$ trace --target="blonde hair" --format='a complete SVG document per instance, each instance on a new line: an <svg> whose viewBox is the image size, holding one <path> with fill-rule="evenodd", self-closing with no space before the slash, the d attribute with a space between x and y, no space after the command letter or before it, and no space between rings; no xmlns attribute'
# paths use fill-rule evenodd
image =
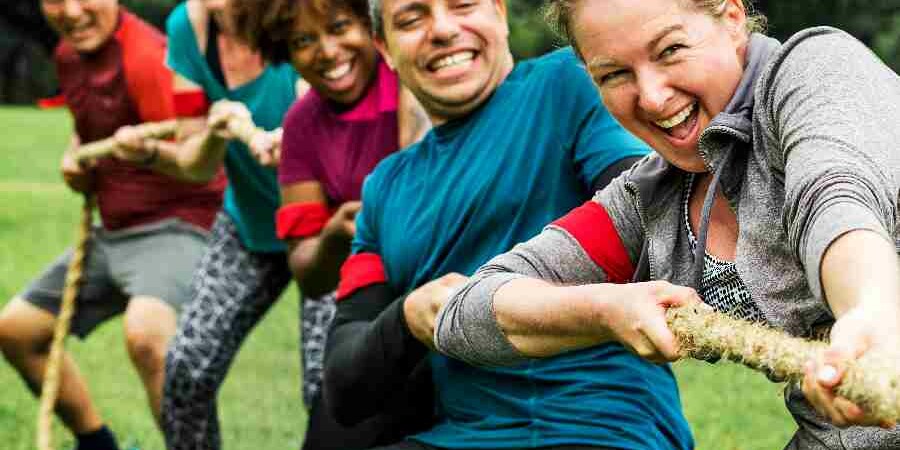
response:
<svg viewBox="0 0 900 450"><path fill-rule="evenodd" d="M566 41L575 45L571 23L573 11L581 0L549 0L544 8L544 15L546 20L555 33ZM728 0L672 0L680 1L700 10L715 18L721 17L725 10ZM748 34L755 32L764 32L766 27L766 17L755 12L751 0L742 0L747 13L747 22L746 26Z"/></svg>

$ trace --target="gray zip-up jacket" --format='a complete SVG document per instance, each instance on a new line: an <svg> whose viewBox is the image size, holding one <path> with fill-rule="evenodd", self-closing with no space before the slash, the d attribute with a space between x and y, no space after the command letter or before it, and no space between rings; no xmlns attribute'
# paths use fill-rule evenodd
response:
<svg viewBox="0 0 900 450"><path fill-rule="evenodd" d="M744 74L731 101L700 136L699 151L736 214L739 227L735 263L738 273L769 324L798 336L810 336L814 328L834 322L823 295L818 271L824 252L833 241L850 230L873 230L898 245L898 190L900 186L900 78L854 38L834 28L822 27L801 31L784 44L758 34L751 36ZM507 281L526 276L567 284L605 283L607 274L563 227L551 225L536 237L487 262L447 304L436 319L435 342L439 351L476 365L506 365L526 359L513 348L496 322L492 306L494 292ZM634 281L662 280L698 288L704 245L697 246L698 258L691 249L681 209L685 173L654 153L641 161L593 197L606 210L634 266ZM839 430L815 414L797 387L789 387L786 401L800 428L788 448L821 449L900 449L900 430L855 427ZM700 240L704 242L709 214L708 206L701 215Z"/></svg>

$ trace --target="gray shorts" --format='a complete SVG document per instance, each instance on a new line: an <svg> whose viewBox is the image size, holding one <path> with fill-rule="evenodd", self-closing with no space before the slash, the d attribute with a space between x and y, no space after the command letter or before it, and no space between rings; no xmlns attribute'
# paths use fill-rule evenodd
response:
<svg viewBox="0 0 900 450"><path fill-rule="evenodd" d="M160 222L114 231L106 231L99 227L94 230L89 245L86 267L76 302L76 311L71 324L71 333L83 338L102 322L125 311L130 297L147 296L160 299L177 310L190 300L190 282L206 244L207 235L204 230L177 219L168 219ZM55 261L18 296L23 299L54 314L58 314L61 301L67 267L72 253L71 248Z"/></svg>

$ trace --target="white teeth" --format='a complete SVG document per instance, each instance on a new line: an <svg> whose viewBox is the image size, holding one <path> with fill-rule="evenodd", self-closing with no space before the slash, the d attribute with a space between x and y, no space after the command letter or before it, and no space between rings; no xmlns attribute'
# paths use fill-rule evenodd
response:
<svg viewBox="0 0 900 450"><path fill-rule="evenodd" d="M325 78L331 80L335 80L340 78L349 73L351 68L351 63L347 62L325 72L324 75Z"/></svg>
<svg viewBox="0 0 900 450"><path fill-rule="evenodd" d="M689 117L695 107L695 103L691 103L691 104L670 118L665 120L655 121L654 123L664 129L669 129L674 127L680 124Z"/></svg>
<svg viewBox="0 0 900 450"><path fill-rule="evenodd" d="M466 51L449 55L436 61L432 65L433 70L439 70L443 68L459 65L471 61L474 57L474 52Z"/></svg>

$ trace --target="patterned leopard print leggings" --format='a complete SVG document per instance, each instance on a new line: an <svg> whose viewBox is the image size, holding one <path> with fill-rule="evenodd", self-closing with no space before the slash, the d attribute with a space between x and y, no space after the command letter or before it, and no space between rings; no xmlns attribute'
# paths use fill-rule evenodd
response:
<svg viewBox="0 0 900 450"><path fill-rule="evenodd" d="M217 393L239 348L248 334L279 297L292 278L284 253L256 253L248 251L240 241L234 224L226 214L220 212L212 229L209 244L192 282L192 300L182 313L177 332L167 354L162 414L163 428L168 450L215 450L221 448L216 400ZM325 339L334 311L333 298L304 299L301 345L304 365L304 398L309 406L320 387Z"/></svg>

